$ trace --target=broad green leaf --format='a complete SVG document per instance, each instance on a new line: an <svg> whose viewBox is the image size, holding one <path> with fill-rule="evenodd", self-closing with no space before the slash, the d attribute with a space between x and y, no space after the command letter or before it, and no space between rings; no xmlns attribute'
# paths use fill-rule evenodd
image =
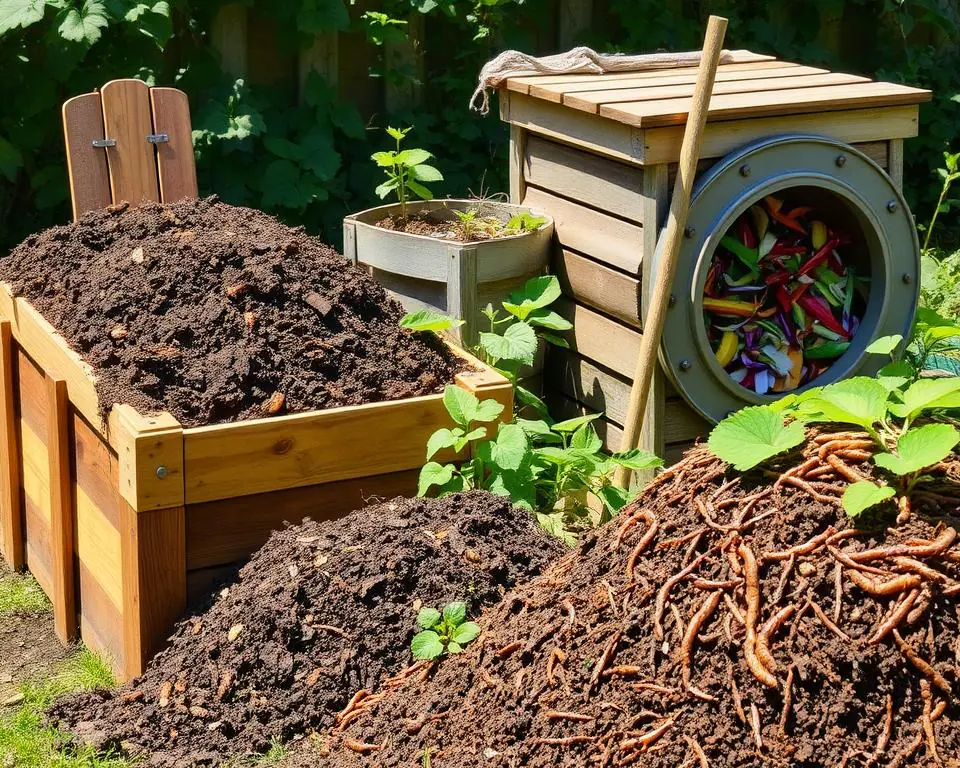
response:
<svg viewBox="0 0 960 768"><path fill-rule="evenodd" d="M430 309L425 309L406 314L400 321L400 327L417 332L431 331L438 332L461 326L466 322L461 319L455 319Z"/></svg>
<svg viewBox="0 0 960 768"><path fill-rule="evenodd" d="M442 641L437 633L430 630L425 630L416 634L413 638L411 644L411 650L414 657L418 659L429 660L437 658L444 653L444 649Z"/></svg>
<svg viewBox="0 0 960 768"><path fill-rule="evenodd" d="M437 610L433 608L423 608L418 612L417 621L418 625L423 629L430 629L436 625L441 619L441 613Z"/></svg>
<svg viewBox="0 0 960 768"><path fill-rule="evenodd" d="M314 129L301 139L299 143L302 153L301 167L313 173L320 181L330 181L335 177L341 165L341 156L335 147L332 133L325 127L321 129Z"/></svg>
<svg viewBox="0 0 960 768"><path fill-rule="evenodd" d="M574 325L554 311L541 309L532 311L527 317L527 321L533 325L547 328L558 331L564 331L572 329Z"/></svg>
<svg viewBox="0 0 960 768"><path fill-rule="evenodd" d="M502 413L504 409L504 405L493 399L487 399L479 402L474 414L472 421L477 422L490 422L496 420Z"/></svg>
<svg viewBox="0 0 960 768"><path fill-rule="evenodd" d="M557 466L563 466L575 462L578 456L569 449L551 446L545 446L534 450L535 456Z"/></svg>
<svg viewBox="0 0 960 768"><path fill-rule="evenodd" d="M576 430L571 437L570 446L575 449L581 450L590 453L596 453L602 449L603 444L592 424L585 424Z"/></svg>
<svg viewBox="0 0 960 768"><path fill-rule="evenodd" d="M432 192L427 188L412 179L408 178L406 184L408 189L412 191L420 198L424 200L429 200L433 198Z"/></svg>
<svg viewBox="0 0 960 768"><path fill-rule="evenodd" d="M44 0L0 0L0 36L18 27L25 28L43 19L46 4Z"/></svg>
<svg viewBox="0 0 960 768"><path fill-rule="evenodd" d="M880 486L868 481L860 481L847 486L841 499L844 510L851 517L856 517L866 509L881 503L895 495L895 490L889 486Z"/></svg>
<svg viewBox="0 0 960 768"><path fill-rule="evenodd" d="M375 188L375 193L382 199L386 197L399 186L399 181L396 179L391 179L382 183Z"/></svg>
<svg viewBox="0 0 960 768"><path fill-rule="evenodd" d="M941 378L937 379L920 379L909 386L902 394L902 404L892 404L889 409L895 416L912 420L925 410L960 407L960 378Z"/></svg>
<svg viewBox="0 0 960 768"><path fill-rule="evenodd" d="M476 418L480 404L476 396L461 387L454 385L447 385L444 391L443 400L446 410L454 422L466 430Z"/></svg>
<svg viewBox="0 0 960 768"><path fill-rule="evenodd" d="M396 158L397 162L407 166L415 166L425 162L434 156L427 151L422 149L411 149L403 150L397 154Z"/></svg>
<svg viewBox="0 0 960 768"><path fill-rule="evenodd" d="M154 40L161 49L173 35L173 27L171 17L171 11L169 3L163 0L156 2L143 2L137 3L124 14L124 20L133 24L139 32Z"/></svg>
<svg viewBox="0 0 960 768"><path fill-rule="evenodd" d="M874 456L874 460L877 465L900 476L911 475L936 464L947 457L960 440L960 434L955 427L947 424L929 424L923 426L912 428L900 436L897 442L897 454L881 453Z"/></svg>
<svg viewBox="0 0 960 768"><path fill-rule="evenodd" d="M65 7L58 16L60 23L58 31L62 38L74 42L84 42L91 45L97 42L102 34L101 30L107 26L109 22L106 5L100 0L83 0L82 5Z"/></svg>
<svg viewBox="0 0 960 768"><path fill-rule="evenodd" d="M21 152L11 143L0 135L0 175L12 182L16 179L18 172L23 164L23 158Z"/></svg>
<svg viewBox="0 0 960 768"><path fill-rule="evenodd" d="M453 602L446 605L443 610L443 619L452 627L458 627L465 621L467 609L466 603L460 602Z"/></svg>
<svg viewBox="0 0 960 768"><path fill-rule="evenodd" d="M457 437L454 448L457 453L461 451L472 441L484 438L486 435L486 427L479 427L464 435ZM454 430L455 433L462 430Z"/></svg>
<svg viewBox="0 0 960 768"><path fill-rule="evenodd" d="M420 471L418 483L418 496L424 497L428 490L434 486L443 486L450 482L453 477L455 467L451 464L442 465L432 461L425 464Z"/></svg>
<svg viewBox="0 0 960 768"><path fill-rule="evenodd" d="M466 622L459 625L456 630L452 635L452 641L462 646L467 645L479 636L481 630L478 624L474 622Z"/></svg>
<svg viewBox="0 0 960 768"><path fill-rule="evenodd" d="M533 476L528 465L524 465L519 471L503 470L496 470L491 474L486 489L495 494L510 498L513 504L530 511L537 507L536 488L533 481Z"/></svg>
<svg viewBox="0 0 960 768"><path fill-rule="evenodd" d="M711 432L708 443L710 450L721 459L740 471L747 470L774 456L801 444L805 438L804 425L795 421L785 425L782 415L767 406L754 406L741 409L719 423Z"/></svg>
<svg viewBox="0 0 960 768"><path fill-rule="evenodd" d="M886 417L888 401L890 394L886 387L874 379L866 377L856 377L823 387L818 396L801 403L800 408L810 421L828 421L854 424L869 429Z"/></svg>
<svg viewBox="0 0 960 768"><path fill-rule="evenodd" d="M548 408L543 400L538 396L527 388L514 381L514 393L517 401L520 405L530 408L543 418L549 418Z"/></svg>
<svg viewBox="0 0 960 768"><path fill-rule="evenodd" d="M522 428L529 437L547 437L552 435L550 427L545 420L533 420L518 418L514 422Z"/></svg>
<svg viewBox="0 0 960 768"><path fill-rule="evenodd" d="M903 340L903 336L899 334L881 337L876 339L866 348L866 352L872 354L889 355L894 351Z"/></svg>
<svg viewBox="0 0 960 768"><path fill-rule="evenodd" d="M432 166L423 164L425 165L419 165L409 168L410 177L418 181L430 183L445 180L442 174L439 170Z"/></svg>
<svg viewBox="0 0 960 768"><path fill-rule="evenodd" d="M629 502L631 495L629 490L610 485L606 485L597 490L597 495L603 502L608 509L615 515Z"/></svg>
<svg viewBox="0 0 960 768"><path fill-rule="evenodd" d="M651 452L636 448L628 451L612 454L611 458L614 463L633 470L641 470L661 467L664 461Z"/></svg>
<svg viewBox="0 0 960 768"><path fill-rule="evenodd" d="M559 348L568 349L570 346L568 341L564 338L553 334L542 332L539 336L546 342Z"/></svg>
<svg viewBox="0 0 960 768"><path fill-rule="evenodd" d="M492 464L501 469L514 471L518 470L529 456L530 451L528 438L522 428L515 424L501 424L495 440L480 444L478 451L481 458L486 462Z"/></svg>
<svg viewBox="0 0 960 768"><path fill-rule="evenodd" d="M546 275L532 278L528 280L520 291L512 293L510 297L511 303L520 304L528 303L534 309L545 308L561 296L562 292L558 278L553 275Z"/></svg>
<svg viewBox="0 0 960 768"><path fill-rule="evenodd" d="M448 653L453 654L458 654L463 651L463 647L458 643L452 640L447 644L447 649Z"/></svg>
<svg viewBox="0 0 960 768"><path fill-rule="evenodd" d="M441 428L436 431L428 438L426 459L430 460L439 451L446 448L453 447L457 441L458 436L452 431L446 428ZM463 434L463 430L458 430L461 437Z"/></svg>
<svg viewBox="0 0 960 768"><path fill-rule="evenodd" d="M371 155L371 159L380 167L391 167L395 164L396 158L396 153L389 151L380 151L382 152L377 152Z"/></svg>
<svg viewBox="0 0 960 768"><path fill-rule="evenodd" d="M560 539L569 547L577 546L577 536L565 527L563 514L559 512L551 513L540 513L538 512L536 516L539 523L544 529L548 533Z"/></svg>
<svg viewBox="0 0 960 768"><path fill-rule="evenodd" d="M502 335L494 333L486 332L480 334L480 346L496 361L504 360L532 366L536 354L537 346L536 334L532 326L524 322L518 322L509 326Z"/></svg>
<svg viewBox="0 0 960 768"><path fill-rule="evenodd" d="M555 423L552 428L554 432L565 433L573 433L581 427L594 421L602 417L602 412L595 414L589 414L577 417Z"/></svg>

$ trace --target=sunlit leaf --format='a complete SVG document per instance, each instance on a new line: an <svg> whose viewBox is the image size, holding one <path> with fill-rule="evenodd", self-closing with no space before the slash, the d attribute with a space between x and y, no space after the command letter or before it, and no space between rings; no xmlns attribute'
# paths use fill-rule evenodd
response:
<svg viewBox="0 0 960 768"><path fill-rule="evenodd" d="M751 469L766 460L798 445L805 440L805 431L803 425L797 422L785 423L781 414L766 406L754 406L742 409L724 419L711 432L708 443L710 450L721 459L740 471Z"/></svg>

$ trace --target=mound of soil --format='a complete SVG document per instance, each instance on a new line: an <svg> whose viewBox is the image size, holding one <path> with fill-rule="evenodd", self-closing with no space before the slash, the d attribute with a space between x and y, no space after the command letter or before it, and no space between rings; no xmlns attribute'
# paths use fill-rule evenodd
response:
<svg viewBox="0 0 960 768"><path fill-rule="evenodd" d="M954 696L960 689L960 544L954 524L960 489L957 465L937 470L936 493L916 494L913 515L898 525L892 503L872 520L849 521L837 503L845 483L832 472L868 474L864 449L870 441L850 442L822 436L775 468L738 477L701 447L686 455L618 518L529 584L521 585L482 618L482 638L462 656L441 661L430 679L406 678L366 708L359 702L360 715L289 765L327 764L340 768L430 765L434 768L639 765L645 768L782 766L959 765L960 711Z"/></svg>
<svg viewBox="0 0 960 768"><path fill-rule="evenodd" d="M93 368L101 401L106 409L115 402L128 402L144 413L168 410L187 427L293 412L403 398L440 391L464 365L431 334L412 335L397 327L404 310L368 275L316 239L256 210L225 205L213 197L168 205L148 204L132 209L123 204L85 214L79 221L31 236L0 263L0 278L11 283L15 294L27 297Z"/></svg>
<svg viewBox="0 0 960 768"><path fill-rule="evenodd" d="M469 492L436 500L400 499L356 511L343 519L319 523L308 521L275 534L240 572L239 578L208 610L180 623L169 646L151 662L145 674L117 690L82 694L57 703L49 714L50 720L87 743L141 757L146 765L175 767L218 765L232 757L265 752L274 738L285 742L312 729L328 727L357 690L375 690L385 677L411 664L410 643L420 605L438 607L456 599L468 603L470 617L496 602L513 586L536 575L563 547L543 532L528 513L512 508L508 500L483 492Z"/></svg>

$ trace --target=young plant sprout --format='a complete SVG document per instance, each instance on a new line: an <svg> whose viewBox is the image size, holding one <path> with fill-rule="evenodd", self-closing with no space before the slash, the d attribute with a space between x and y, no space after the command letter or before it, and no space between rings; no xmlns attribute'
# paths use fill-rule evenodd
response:
<svg viewBox="0 0 960 768"><path fill-rule="evenodd" d="M818 378L847 350L860 325L868 295L868 277L858 274L847 258L847 248L853 244L851 234L835 230L816 218L816 209L804 206L789 207L777 197L769 196L743 214L721 240L712 261L704 289L703 309L707 333L717 360L736 383L759 394L791 391Z"/></svg>
<svg viewBox="0 0 960 768"><path fill-rule="evenodd" d="M462 602L454 602L446 605L441 612L433 608L424 608L419 611L417 622L421 630L412 638L411 649L414 657L423 660L432 660L448 654L458 654L480 634L480 627L474 622L466 620L467 605Z"/></svg>
<svg viewBox="0 0 960 768"><path fill-rule="evenodd" d="M442 181L443 177L439 170L427 163L434 155L422 149L401 149L402 142L413 128L400 129L389 127L385 130L396 142L396 150L375 152L370 158L383 170L387 177L386 181L376 187L376 194L382 199L394 192L401 207L400 219L407 220L407 204L412 194L423 200L430 200L434 195L423 183Z"/></svg>

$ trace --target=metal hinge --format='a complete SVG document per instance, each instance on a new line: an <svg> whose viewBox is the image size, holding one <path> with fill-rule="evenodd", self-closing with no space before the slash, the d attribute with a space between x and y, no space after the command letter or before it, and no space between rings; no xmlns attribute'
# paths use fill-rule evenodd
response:
<svg viewBox="0 0 960 768"><path fill-rule="evenodd" d="M166 133L160 133L158 134L150 134L145 137L147 141L152 144L164 143L169 142L169 135Z"/></svg>
<svg viewBox="0 0 960 768"><path fill-rule="evenodd" d="M100 148L115 147L117 143L116 139L104 138L105 139L93 140L91 145L95 148Z"/></svg>

